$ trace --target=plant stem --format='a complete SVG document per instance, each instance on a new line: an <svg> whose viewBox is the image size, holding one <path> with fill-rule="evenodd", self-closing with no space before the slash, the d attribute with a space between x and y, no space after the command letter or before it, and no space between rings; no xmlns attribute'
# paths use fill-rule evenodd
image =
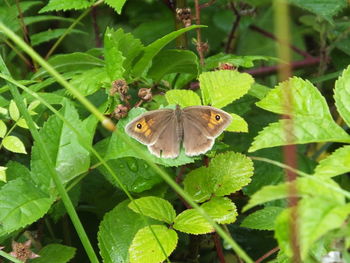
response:
<svg viewBox="0 0 350 263"><path fill-rule="evenodd" d="M196 29L197 35L197 49L200 59L200 63L203 67L204 65L204 60L203 45L201 37L201 29L199 28ZM195 0L194 3L195 1L196 20L196 24L199 25L200 25L200 9L199 0Z"/></svg>
<svg viewBox="0 0 350 263"><path fill-rule="evenodd" d="M259 263L263 261L263 260L267 258L278 251L279 249L279 247L276 247L272 249L266 253L257 260L256 259L255 263Z"/></svg>
<svg viewBox="0 0 350 263"><path fill-rule="evenodd" d="M236 17L229 35L225 50L227 54L228 53L231 53L233 48L232 47L232 42L235 37L235 33L237 30L238 26L240 22L241 16L240 14L235 7L234 2L233 4L231 1L230 6L234 13Z"/></svg>

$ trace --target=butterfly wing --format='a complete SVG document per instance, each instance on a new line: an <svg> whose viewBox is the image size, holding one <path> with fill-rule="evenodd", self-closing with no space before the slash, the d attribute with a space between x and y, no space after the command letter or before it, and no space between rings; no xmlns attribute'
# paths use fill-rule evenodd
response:
<svg viewBox="0 0 350 263"><path fill-rule="evenodd" d="M183 115L182 113L184 133L183 143L185 150L186 155L192 156L201 154L206 152L211 149L214 143L216 137L218 137L231 122L232 118L229 114L219 109L213 107L207 106L194 106L183 109Z"/></svg>
<svg viewBox="0 0 350 263"><path fill-rule="evenodd" d="M161 109L147 112L137 117L127 124L125 128L126 133L143 144L150 145L154 144L162 132L172 120L175 117L174 110L170 109Z"/></svg>

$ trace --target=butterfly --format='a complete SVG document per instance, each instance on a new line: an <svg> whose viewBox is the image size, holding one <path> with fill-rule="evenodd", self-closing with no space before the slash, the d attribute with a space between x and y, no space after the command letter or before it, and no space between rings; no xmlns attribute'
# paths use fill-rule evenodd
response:
<svg viewBox="0 0 350 263"><path fill-rule="evenodd" d="M158 157L167 158L175 158L179 155L181 142L185 150L185 154L189 156L194 156L206 153L207 151L211 149L215 141L215 138L219 136L232 121L232 116L222 110L209 106L193 106L182 108L177 104L175 109L160 109L147 112L137 117L127 124L125 128L126 133L143 144L148 146L149 151Z"/></svg>

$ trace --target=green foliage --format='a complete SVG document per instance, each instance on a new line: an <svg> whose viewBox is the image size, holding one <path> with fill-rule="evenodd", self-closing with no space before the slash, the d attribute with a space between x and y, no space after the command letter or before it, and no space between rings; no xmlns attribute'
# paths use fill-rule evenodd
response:
<svg viewBox="0 0 350 263"><path fill-rule="evenodd" d="M92 5L93 1L89 0L74 0L70 1L62 0L50 0L50 2L44 7L40 10L40 13L51 11L58 11L62 10L64 11L73 9L75 10L84 9L89 7Z"/></svg>
<svg viewBox="0 0 350 263"><path fill-rule="evenodd" d="M199 96L194 92L190 90L169 90L165 95L165 96L167 100L170 105L174 105L178 104L182 107L201 105L201 101Z"/></svg>
<svg viewBox="0 0 350 263"><path fill-rule="evenodd" d="M64 263L68 262L73 258L76 251L76 249L72 247L66 246L59 244L51 244L42 248L37 254L41 256L40 257L33 260L31 260L31 262L36 263L55 263Z"/></svg>
<svg viewBox="0 0 350 263"><path fill-rule="evenodd" d="M242 227L245 227L253 229L262 230L274 230L274 226L275 220L280 213L284 210L282 207L276 207L268 206L249 215L245 218L241 224Z"/></svg>
<svg viewBox="0 0 350 263"><path fill-rule="evenodd" d="M334 96L336 106L339 113L344 120L347 124L349 127L350 123L350 108L349 104L350 98L350 67L347 67L343 72L343 74L337 80L335 85Z"/></svg>

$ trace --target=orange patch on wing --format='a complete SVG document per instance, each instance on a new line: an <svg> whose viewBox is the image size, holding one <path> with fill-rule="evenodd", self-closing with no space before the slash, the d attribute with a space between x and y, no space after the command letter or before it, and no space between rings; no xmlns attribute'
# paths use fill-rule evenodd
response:
<svg viewBox="0 0 350 263"><path fill-rule="evenodd" d="M138 133L141 133L148 137L152 132L152 129L151 131L150 127L154 122L153 120L149 120L147 123L145 119L142 119L138 122L137 122L134 128L134 131ZM141 128L136 127L139 125L141 125Z"/></svg>

